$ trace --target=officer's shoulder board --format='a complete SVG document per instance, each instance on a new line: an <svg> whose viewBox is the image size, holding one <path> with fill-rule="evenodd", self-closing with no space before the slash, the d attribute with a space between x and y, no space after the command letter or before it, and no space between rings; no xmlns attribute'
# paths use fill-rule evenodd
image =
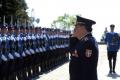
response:
<svg viewBox="0 0 120 80"><path fill-rule="evenodd" d="M87 41L90 39L87 37L82 38L81 40L86 42Z"/></svg>

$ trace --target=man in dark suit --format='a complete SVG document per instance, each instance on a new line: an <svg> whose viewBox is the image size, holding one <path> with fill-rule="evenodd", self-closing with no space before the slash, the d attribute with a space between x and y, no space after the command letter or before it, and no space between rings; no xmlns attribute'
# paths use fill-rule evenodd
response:
<svg viewBox="0 0 120 80"><path fill-rule="evenodd" d="M74 31L70 41L71 42L70 44L70 48L71 58L69 67L70 79L71 80L98 80L97 77L97 70L98 54L98 46L96 41L94 37L93 38L91 31L92 33L92 25L96 23L95 21L91 20L78 16L77 15L77 20L76 22Z"/></svg>

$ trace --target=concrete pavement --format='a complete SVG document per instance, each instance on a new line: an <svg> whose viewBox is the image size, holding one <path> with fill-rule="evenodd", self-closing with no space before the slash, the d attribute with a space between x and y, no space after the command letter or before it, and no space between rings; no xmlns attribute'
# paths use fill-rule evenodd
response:
<svg viewBox="0 0 120 80"><path fill-rule="evenodd" d="M108 74L109 70L108 62L107 57L106 46L104 45L99 45L99 54L98 69L98 80L120 80L120 52L119 50L117 59L116 68L116 74L111 74L113 75ZM65 63L65 64L48 73L44 74L39 76L38 78L32 80L69 80L69 63Z"/></svg>

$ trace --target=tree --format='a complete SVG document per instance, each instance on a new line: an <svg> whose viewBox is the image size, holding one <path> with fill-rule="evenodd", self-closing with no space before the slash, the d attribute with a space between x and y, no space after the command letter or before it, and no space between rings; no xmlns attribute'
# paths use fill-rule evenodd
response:
<svg viewBox="0 0 120 80"><path fill-rule="evenodd" d="M26 9L28 8L26 3L25 0L0 0L1 7L0 8L0 13L1 11L0 15L1 19L1 23L3 23L3 16L6 16L6 23L10 24L11 20L12 17L13 19L13 23L15 24L18 18L22 18L22 21L24 21L24 19L29 19L28 15L27 14Z"/></svg>
<svg viewBox="0 0 120 80"><path fill-rule="evenodd" d="M75 19L74 15L65 14L62 16L60 16L56 19L58 20L54 20L51 25L51 27L56 28L67 29L71 29L69 28L73 27L74 24L76 20L75 21L76 17Z"/></svg>

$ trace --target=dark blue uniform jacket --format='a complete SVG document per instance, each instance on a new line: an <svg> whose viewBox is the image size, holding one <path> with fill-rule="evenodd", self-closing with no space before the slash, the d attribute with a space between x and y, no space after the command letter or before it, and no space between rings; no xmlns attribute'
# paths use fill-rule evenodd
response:
<svg viewBox="0 0 120 80"><path fill-rule="evenodd" d="M94 38L93 36L92 38L92 34L87 34L87 35L83 37L83 38L79 40L71 38L70 43L70 48L71 58L69 67L70 79L71 80L98 80L97 77L97 70L98 54L98 46L95 39ZM86 52L87 48L88 50L92 50L92 53L90 57L86 57ZM76 49L78 56L79 57L72 56L72 52L73 54Z"/></svg>

